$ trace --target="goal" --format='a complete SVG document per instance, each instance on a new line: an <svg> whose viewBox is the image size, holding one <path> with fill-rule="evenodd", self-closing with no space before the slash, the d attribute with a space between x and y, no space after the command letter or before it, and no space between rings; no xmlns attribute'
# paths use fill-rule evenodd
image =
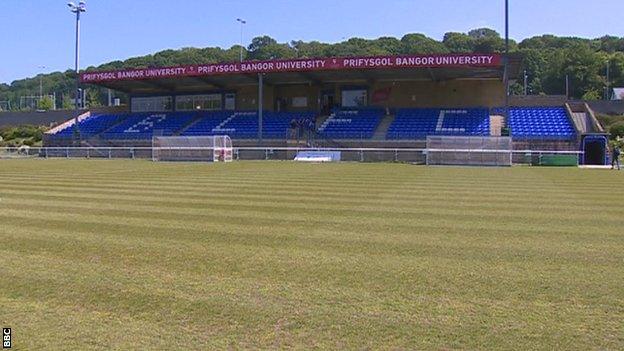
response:
<svg viewBox="0 0 624 351"><path fill-rule="evenodd" d="M472 137L450 136L428 136L427 143L426 159L427 165L462 165L485 166L512 166L512 141L510 137Z"/></svg>
<svg viewBox="0 0 624 351"><path fill-rule="evenodd" d="M185 161L208 162L231 162L233 159L233 152L232 143L230 137L226 135L220 135L218 136L154 136L152 142L152 157L153 161Z"/></svg>

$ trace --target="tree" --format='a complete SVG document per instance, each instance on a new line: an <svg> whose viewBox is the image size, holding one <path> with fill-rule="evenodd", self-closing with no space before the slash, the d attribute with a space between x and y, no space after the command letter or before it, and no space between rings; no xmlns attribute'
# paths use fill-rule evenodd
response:
<svg viewBox="0 0 624 351"><path fill-rule="evenodd" d="M463 53L474 52L476 43L475 39L463 33L449 32L444 35L443 43L450 52L455 53Z"/></svg>
<svg viewBox="0 0 624 351"><path fill-rule="evenodd" d="M291 41L290 46L297 52L297 56L303 58L312 58L323 57L327 56L327 51L331 44L321 43L317 41L307 42L299 40L300 41Z"/></svg>
<svg viewBox="0 0 624 351"><path fill-rule="evenodd" d="M617 122L613 124L609 127L609 131L612 139L621 138L619 139L624 138L624 121L620 121L622 122Z"/></svg>
<svg viewBox="0 0 624 351"><path fill-rule="evenodd" d="M480 28L476 29L473 29L468 32L468 36L474 39L489 38L500 38L500 34L496 31L489 28Z"/></svg>
<svg viewBox="0 0 624 351"><path fill-rule="evenodd" d="M601 98L602 93L596 90L590 90L586 92L583 95L581 99L584 100L589 101L598 100L602 99Z"/></svg>
<svg viewBox="0 0 624 351"><path fill-rule="evenodd" d="M67 110L73 109L75 107L74 103L71 98L69 94L63 94L62 97L62 109Z"/></svg>
<svg viewBox="0 0 624 351"><path fill-rule="evenodd" d="M297 53L289 44L280 44L274 39L268 36L262 36L254 38L248 48L248 58L254 60L266 60L275 59L296 58Z"/></svg>
<svg viewBox="0 0 624 351"><path fill-rule="evenodd" d="M251 43L248 47L249 52L255 52L262 49L263 48L268 46L277 44L276 40L266 35L262 36L253 38Z"/></svg>
<svg viewBox="0 0 624 351"><path fill-rule="evenodd" d="M538 94L543 93L542 79L544 71L548 64L545 56L542 50L530 49L523 49L518 52L522 58L522 71L526 70L528 87L527 88L529 94Z"/></svg>
<svg viewBox="0 0 624 351"><path fill-rule="evenodd" d="M571 97L580 98L589 91L601 91L604 86L604 78L600 74L600 69L606 62L603 57L594 51L586 44L579 43L569 48L552 51L548 59L548 65L543 78L544 91L549 94L563 94L565 91L565 77L569 76L571 85Z"/></svg>
<svg viewBox="0 0 624 351"><path fill-rule="evenodd" d="M610 62L610 86L624 86L624 38L609 36L593 39L542 35L524 39L518 44L510 40L510 50L523 58L523 69L527 69L529 90L534 94L563 94L565 90L565 75L570 76L573 97L580 98L587 94L590 98L599 92L601 96L606 83L606 61ZM487 28L478 28L465 33L450 32L445 34L443 40L439 41L417 33L406 34L402 38L382 37L375 39L352 38L335 44L317 42L293 41L289 43L279 43L269 36L260 36L253 39L243 53L245 58L259 60L301 57L305 58L339 56L361 56L436 53L502 52L505 47L504 39L494 30ZM239 60L240 45L235 45L226 49L218 47L195 48L189 47L176 50L165 50L148 55L110 62L96 67L88 67L86 71L127 69L178 65L232 62ZM63 96L63 106L71 109L74 103L65 97L74 94L75 73L71 70L42 75L46 91L55 91ZM39 95L39 80L34 77L14 81L10 84L0 84L0 101L19 101L20 96ZM105 89L94 86L89 86L97 98L89 98L92 104L100 104L105 96ZM127 99L126 95L119 92L115 95L123 100ZM19 104L12 104L16 109Z"/></svg>
<svg viewBox="0 0 624 351"><path fill-rule="evenodd" d="M86 106L89 108L98 107L102 106L102 104L97 90L91 89L87 89L86 92L86 99L85 97L86 102Z"/></svg>
<svg viewBox="0 0 624 351"><path fill-rule="evenodd" d="M52 110L54 107L54 103L52 99L48 96L44 96L43 98L38 101L37 108L40 110Z"/></svg>
<svg viewBox="0 0 624 351"><path fill-rule="evenodd" d="M401 38L401 43L403 47L401 53L406 54L426 54L441 53L445 53L449 52L448 48L443 44L428 37L423 34L407 34Z"/></svg>

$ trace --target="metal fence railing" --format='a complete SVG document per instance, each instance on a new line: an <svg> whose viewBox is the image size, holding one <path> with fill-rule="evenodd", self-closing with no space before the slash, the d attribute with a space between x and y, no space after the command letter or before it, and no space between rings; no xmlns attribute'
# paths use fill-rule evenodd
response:
<svg viewBox="0 0 624 351"><path fill-rule="evenodd" d="M427 154L430 150L426 148L316 148L291 147L233 147L233 160L293 160L300 151L336 151L341 152L341 161L362 162L400 162L426 164ZM69 147L0 147L0 158L75 158L98 159L153 159L154 147ZM545 155L564 155L580 157L584 152L567 150L512 150L513 163L520 164L534 164ZM475 154L491 152L491 150L472 149L468 151ZM466 150L457 150L457 152L466 152Z"/></svg>

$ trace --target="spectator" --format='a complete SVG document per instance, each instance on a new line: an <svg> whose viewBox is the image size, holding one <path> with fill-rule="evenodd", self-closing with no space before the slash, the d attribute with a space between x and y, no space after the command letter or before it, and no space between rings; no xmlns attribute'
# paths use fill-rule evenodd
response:
<svg viewBox="0 0 624 351"><path fill-rule="evenodd" d="M619 159L621 152L619 145L615 144L617 145L614 145L612 153L612 169L615 169L616 164L617 166L617 170L620 170L620 163Z"/></svg>
<svg viewBox="0 0 624 351"><path fill-rule="evenodd" d="M290 124L290 138L292 139L296 139L297 137L297 123L296 119L291 119Z"/></svg>

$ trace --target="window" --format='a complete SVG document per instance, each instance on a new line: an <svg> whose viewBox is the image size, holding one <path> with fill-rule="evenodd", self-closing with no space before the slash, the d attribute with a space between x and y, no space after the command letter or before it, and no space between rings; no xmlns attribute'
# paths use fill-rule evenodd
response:
<svg viewBox="0 0 624 351"><path fill-rule="evenodd" d="M172 111L172 100L173 100L171 96L160 96L156 97L135 97L131 99L131 112L159 112Z"/></svg>
<svg viewBox="0 0 624 351"><path fill-rule="evenodd" d="M367 90L342 90L342 107L360 107L367 106L368 98L367 94Z"/></svg>
<svg viewBox="0 0 624 351"><path fill-rule="evenodd" d="M226 94L225 95L225 110L235 110L236 100L236 94L230 93Z"/></svg>
<svg viewBox="0 0 624 351"><path fill-rule="evenodd" d="M222 94L207 94L205 95L182 95L176 97L176 111L202 110L222 110Z"/></svg>
<svg viewBox="0 0 624 351"><path fill-rule="evenodd" d="M306 97L293 97L292 100L292 106L298 108L296 107L300 108L307 107L308 105L308 98Z"/></svg>

